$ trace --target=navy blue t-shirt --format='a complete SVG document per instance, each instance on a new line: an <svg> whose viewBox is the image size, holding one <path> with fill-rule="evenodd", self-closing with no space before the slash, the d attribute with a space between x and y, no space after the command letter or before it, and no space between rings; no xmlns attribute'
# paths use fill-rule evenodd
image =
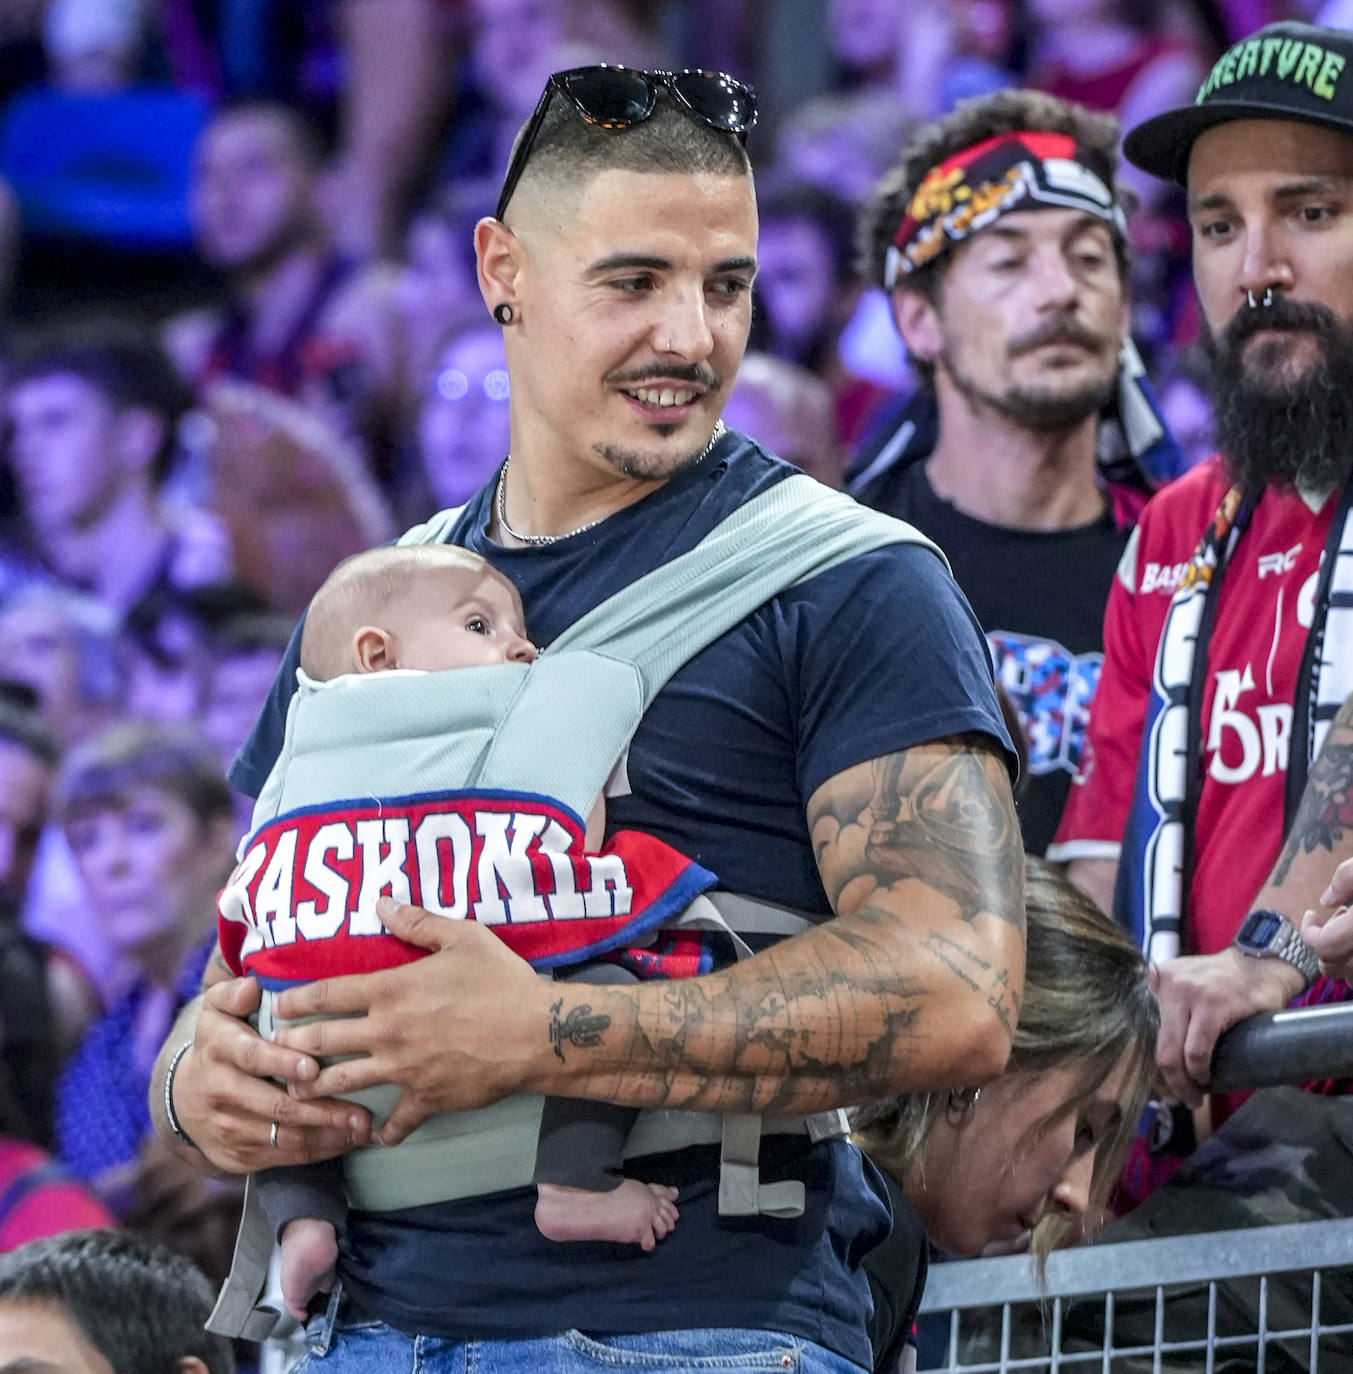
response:
<svg viewBox="0 0 1353 1374"><path fill-rule="evenodd" d="M940 560L923 547L898 545L852 559L780 594L688 662L657 695L633 740L628 760L630 795L608 798L608 827L648 830L714 871L721 887L831 917L804 819L807 799L821 783L854 764L941 737L979 731L1009 751L981 629ZM533 1188L382 1215L354 1213L343 1241L340 1271L346 1289L367 1314L406 1331L464 1339L525 1338L576 1329L597 1334L709 1327L745 1327L792 1333L870 1367L867 1321L871 1303L860 1260L886 1233L890 1217L882 1182L853 1146L771 1136L762 1143L763 1179L801 1178L807 1189L806 1211L798 1219L724 1218L717 1215L717 1149L705 1147L633 1161L629 1173L679 1186L680 1222L653 1252L602 1243L553 1243L535 1231ZM503 549L487 539L492 486L472 500L454 533L519 587L532 640L545 647L569 624L625 585L692 547L734 508L795 471L732 431L694 468L585 533L545 547ZM231 775L237 787L256 794L278 754L296 665L295 639L267 704Z"/></svg>

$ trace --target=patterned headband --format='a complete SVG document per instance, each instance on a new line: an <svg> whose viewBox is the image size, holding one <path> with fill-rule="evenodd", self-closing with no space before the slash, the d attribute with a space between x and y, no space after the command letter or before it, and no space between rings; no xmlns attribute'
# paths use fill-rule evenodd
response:
<svg viewBox="0 0 1353 1374"><path fill-rule="evenodd" d="M929 171L917 189L886 253L884 284L889 291L906 275L928 264L949 248L1009 212L1042 208L1066 208L1084 211L1107 222L1118 236L1126 236L1126 220L1110 189L1088 164L1085 152L1067 134L1027 131L1001 133L955 154Z"/></svg>

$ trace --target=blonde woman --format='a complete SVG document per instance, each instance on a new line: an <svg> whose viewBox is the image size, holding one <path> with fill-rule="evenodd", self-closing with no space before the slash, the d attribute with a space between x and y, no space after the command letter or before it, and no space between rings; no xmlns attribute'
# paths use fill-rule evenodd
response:
<svg viewBox="0 0 1353 1374"><path fill-rule="evenodd" d="M878 1374L908 1369L908 1340L924 1285L927 1243L954 1257L1032 1249L1038 1256L1093 1229L1101 1215L1152 1083L1159 1012L1141 954L1124 933L1051 866L1031 858L1026 862L1027 955L1025 988L1009 1064L1003 1076L983 1088L908 1095L860 1109L854 1115L857 1140L886 1174L895 1214L892 1235L864 1260L874 1297L871 1337Z"/></svg>

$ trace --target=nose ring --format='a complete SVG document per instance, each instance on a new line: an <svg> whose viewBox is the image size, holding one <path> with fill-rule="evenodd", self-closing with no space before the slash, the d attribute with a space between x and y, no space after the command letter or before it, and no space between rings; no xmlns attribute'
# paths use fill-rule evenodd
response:
<svg viewBox="0 0 1353 1374"><path fill-rule="evenodd" d="M1269 308L1273 305L1273 289L1271 286L1265 289L1262 299L1257 301L1253 290L1247 290L1247 301L1250 309Z"/></svg>

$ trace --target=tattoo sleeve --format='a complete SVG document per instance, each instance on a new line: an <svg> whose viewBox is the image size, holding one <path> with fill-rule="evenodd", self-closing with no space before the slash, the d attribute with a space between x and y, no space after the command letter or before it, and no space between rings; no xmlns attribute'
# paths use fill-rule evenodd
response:
<svg viewBox="0 0 1353 1374"><path fill-rule="evenodd" d="M1330 726L1320 752L1313 765L1294 821L1285 842L1271 881L1274 887L1283 886L1297 858L1318 853L1333 854L1353 831L1353 696L1340 709Z"/></svg>
<svg viewBox="0 0 1353 1374"><path fill-rule="evenodd" d="M645 984L620 994L594 986L567 993L553 1010L551 1038L556 1054L568 1048L573 1066L565 1092L638 1105L714 1110L808 1111L874 1099L901 1091L973 1082L1000 1072L1022 989L1024 915L1022 842L1004 763L985 736L938 741L848 769L822 785L808 802L807 821L823 883L837 917L722 972L694 979Z"/></svg>

